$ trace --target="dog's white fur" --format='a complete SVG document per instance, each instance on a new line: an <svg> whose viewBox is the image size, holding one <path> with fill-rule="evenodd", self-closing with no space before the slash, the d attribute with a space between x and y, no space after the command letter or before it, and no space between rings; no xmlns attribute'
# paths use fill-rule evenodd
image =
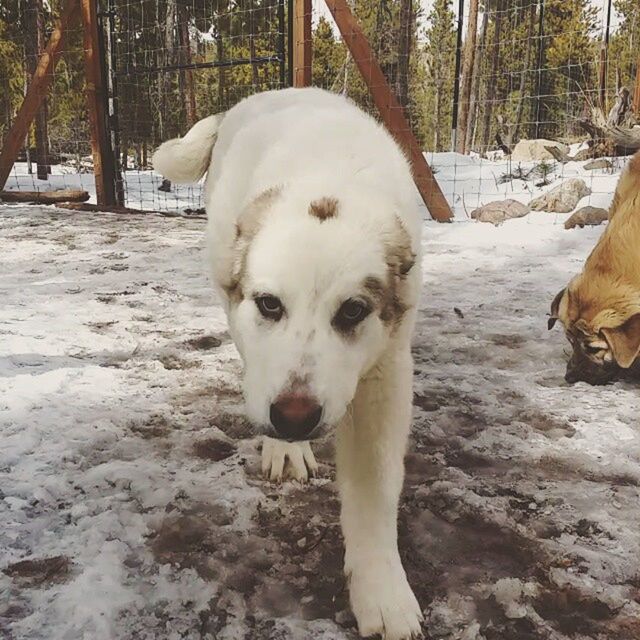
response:
<svg viewBox="0 0 640 640"><path fill-rule="evenodd" d="M409 165L391 136L377 123L344 98L316 89L290 89L253 95L223 115L201 121L183 138L163 144L154 156L155 169L174 181L198 180L208 168L205 196L209 221L207 235L214 281L226 305L231 333L245 365L244 388L248 416L258 425L269 425L269 406L282 391L301 384L324 407L323 424L336 426L338 483L342 502L341 521L346 545L345 572L349 577L351 605L362 637L379 633L389 640L419 636L422 616L403 569L397 547L397 508L403 481L403 462L411 418L412 392L412 360L409 347L421 284L419 255L421 219ZM392 285L402 306L391 320L379 306L347 336L334 328L331 321L343 300L362 295L362 282L369 277ZM286 312L280 322L267 321L259 314L253 297L267 293L282 299ZM310 213L310 203L335 198L336 214L322 220ZM394 267L392 258L409 249L417 258L415 266Z"/></svg>

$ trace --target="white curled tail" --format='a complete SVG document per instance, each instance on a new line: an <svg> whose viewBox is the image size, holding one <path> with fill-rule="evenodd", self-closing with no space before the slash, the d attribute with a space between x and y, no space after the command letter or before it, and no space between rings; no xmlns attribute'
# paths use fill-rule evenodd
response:
<svg viewBox="0 0 640 640"><path fill-rule="evenodd" d="M155 170L171 181L177 183L184 183L197 182L206 172L210 163L211 155L224 114L216 114L208 117L198 122L188 131L184 137L166 141L155 151L152 161Z"/></svg>

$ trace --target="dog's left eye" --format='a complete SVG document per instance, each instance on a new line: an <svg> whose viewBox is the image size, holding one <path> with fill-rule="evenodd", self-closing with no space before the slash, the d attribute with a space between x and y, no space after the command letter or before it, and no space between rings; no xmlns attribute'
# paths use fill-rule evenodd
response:
<svg viewBox="0 0 640 640"><path fill-rule="evenodd" d="M340 329L349 329L355 326L367 317L372 309L363 301L356 299L349 299L343 303L334 317L333 324Z"/></svg>
<svg viewBox="0 0 640 640"><path fill-rule="evenodd" d="M276 321L281 319L284 312L284 308L281 301L277 297L270 295L262 295L254 298L255 303L259 311L263 317Z"/></svg>

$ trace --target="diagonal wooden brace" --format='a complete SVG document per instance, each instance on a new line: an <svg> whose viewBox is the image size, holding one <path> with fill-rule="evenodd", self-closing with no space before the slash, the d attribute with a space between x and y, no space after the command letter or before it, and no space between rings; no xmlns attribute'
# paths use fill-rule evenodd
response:
<svg viewBox="0 0 640 640"><path fill-rule="evenodd" d="M357 20L354 16L345 0L326 0L327 5L356 64L371 93L382 120L392 135L404 150L410 160L416 185L429 212L434 219L443 222L451 220L454 215L438 184L406 119L404 111L394 95Z"/></svg>

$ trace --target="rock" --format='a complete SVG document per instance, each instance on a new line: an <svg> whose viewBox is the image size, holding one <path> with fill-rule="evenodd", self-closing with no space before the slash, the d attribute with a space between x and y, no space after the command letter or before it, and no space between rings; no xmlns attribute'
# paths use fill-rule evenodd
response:
<svg viewBox="0 0 640 640"><path fill-rule="evenodd" d="M585 206L576 211L564 224L565 229L574 229L576 226L582 228L585 226L596 226L601 224L608 219L608 211L602 208L589 206Z"/></svg>
<svg viewBox="0 0 640 640"><path fill-rule="evenodd" d="M574 178L568 180L535 199L529 205L532 210L559 213L569 213L574 209L582 198L591 194L591 191L583 180L578 178Z"/></svg>
<svg viewBox="0 0 640 640"><path fill-rule="evenodd" d="M568 154L569 150L568 146L558 142L542 139L537 139L529 140L523 139L518 142L512 152L511 159L517 161L529 161L538 162L544 160L554 160L554 156L545 147L549 146L556 147L561 150L564 154Z"/></svg>
<svg viewBox="0 0 640 640"><path fill-rule="evenodd" d="M612 163L608 159L604 158L599 158L591 161L585 164L584 167L585 170L610 169L613 167Z"/></svg>
<svg viewBox="0 0 640 640"><path fill-rule="evenodd" d="M593 152L592 148L585 148L578 151L572 159L574 161L585 161L591 159Z"/></svg>
<svg viewBox="0 0 640 640"><path fill-rule="evenodd" d="M529 207L513 199L494 201L484 205L472 211L471 218L482 222L486 222L498 225L508 219L523 217L529 212Z"/></svg>

